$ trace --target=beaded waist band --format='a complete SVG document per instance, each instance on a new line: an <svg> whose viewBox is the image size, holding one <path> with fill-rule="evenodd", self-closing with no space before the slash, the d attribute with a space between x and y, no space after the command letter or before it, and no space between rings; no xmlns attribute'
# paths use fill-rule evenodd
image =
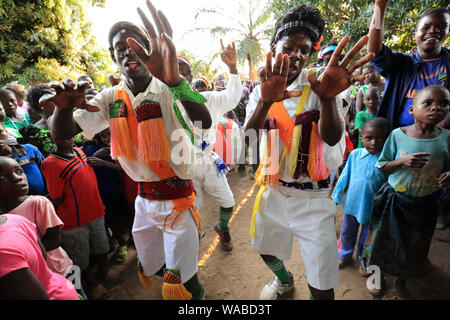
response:
<svg viewBox="0 0 450 320"><path fill-rule="evenodd" d="M148 200L158 200L156 201L173 200L188 197L192 195L193 191L193 184L191 180L183 180L177 177L171 178L155 182L139 182L138 187L138 195Z"/></svg>

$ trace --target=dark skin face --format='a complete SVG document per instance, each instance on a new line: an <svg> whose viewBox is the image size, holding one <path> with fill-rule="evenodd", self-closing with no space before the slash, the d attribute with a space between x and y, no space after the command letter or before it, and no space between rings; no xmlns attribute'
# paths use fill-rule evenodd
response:
<svg viewBox="0 0 450 320"><path fill-rule="evenodd" d="M3 105L0 101L0 122L3 122L4 121L6 117L6 113L4 107L3 109Z"/></svg>
<svg viewBox="0 0 450 320"><path fill-rule="evenodd" d="M1 125L0 123L0 156L9 156L12 154L12 150L8 143L8 135L6 130L2 123Z"/></svg>
<svg viewBox="0 0 450 320"><path fill-rule="evenodd" d="M376 113L378 108L378 104L380 100L380 98L378 94L374 91L366 91L363 101L365 106L368 108L367 113Z"/></svg>
<svg viewBox="0 0 450 320"><path fill-rule="evenodd" d="M363 75L364 73L366 83L377 84L378 84L379 80L379 76L376 71L372 68L365 68L363 72Z"/></svg>
<svg viewBox="0 0 450 320"><path fill-rule="evenodd" d="M324 55L323 59L322 66L325 66L325 68L328 64L331 58L332 54L332 51L330 54Z"/></svg>
<svg viewBox="0 0 450 320"><path fill-rule="evenodd" d="M192 72L190 67L186 62L178 60L179 70L180 74L185 78L190 85L191 85L193 78Z"/></svg>
<svg viewBox="0 0 450 320"><path fill-rule="evenodd" d="M102 143L106 145L110 145L110 132L109 128L108 128L99 133L99 136Z"/></svg>
<svg viewBox="0 0 450 320"><path fill-rule="evenodd" d="M0 196L2 200L2 205L7 201L12 201L10 200L26 196L28 192L28 181L26 176L21 166L14 160L10 158L6 157L0 157Z"/></svg>
<svg viewBox="0 0 450 320"><path fill-rule="evenodd" d="M449 111L450 101L450 95L448 91L442 88L435 87L426 90L419 93L419 96L414 98L413 104L410 108L409 112L414 115L415 123L420 125L429 126L435 126L444 119Z"/></svg>
<svg viewBox="0 0 450 320"><path fill-rule="evenodd" d="M372 126L368 126L362 133L361 138L364 148L371 154L377 154L381 152L383 148L385 142L388 136L388 134L385 129L377 128Z"/></svg>
<svg viewBox="0 0 450 320"><path fill-rule="evenodd" d="M439 57L441 50L443 44L449 35L450 15L446 14L435 13L424 17L418 23L413 37L417 44L418 52L421 57L425 59L430 59Z"/></svg>
<svg viewBox="0 0 450 320"><path fill-rule="evenodd" d="M93 88L94 86L93 87L93 82L91 78L87 76L83 76L78 78L77 82L81 82L83 81L88 83L87 88Z"/></svg>
<svg viewBox="0 0 450 320"><path fill-rule="evenodd" d="M148 85L151 79L151 75L140 61L128 44L127 42L127 38L132 38L139 42L143 46L145 47L144 43L140 36L126 29L125 33L119 32L112 38L112 47L114 52L111 56L113 60L118 66L120 70L125 77L125 80L134 93L142 92Z"/></svg>
<svg viewBox="0 0 450 320"><path fill-rule="evenodd" d="M16 114L17 106L18 106L16 97L14 93L8 90L4 90L6 91L0 96L0 100L2 104L7 116L10 117L14 117Z"/></svg>
<svg viewBox="0 0 450 320"><path fill-rule="evenodd" d="M312 42L310 37L306 33L302 32L297 33L285 36L278 41L275 46L272 46L272 53L274 57L279 53L286 54L289 56L289 66L287 84L288 85L292 83L300 73L303 67L307 62L310 56L312 47Z"/></svg>

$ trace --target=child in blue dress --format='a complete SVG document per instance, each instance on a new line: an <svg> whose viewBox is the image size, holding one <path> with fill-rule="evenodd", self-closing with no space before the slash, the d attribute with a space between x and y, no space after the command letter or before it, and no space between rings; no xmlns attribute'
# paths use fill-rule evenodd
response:
<svg viewBox="0 0 450 320"><path fill-rule="evenodd" d="M396 277L395 284L399 293L406 292L406 279L424 274L424 268L437 220L438 208L438 200L442 190L450 190L450 131L436 126L445 118L449 110L450 100L450 93L445 87L438 85L432 85L421 90L415 97L412 105L409 110L414 117L414 125L395 129L388 138L376 166L380 170L388 175L388 182L374 195L372 214L369 227L369 235L361 256L366 270L368 266L375 265L379 266L382 272ZM368 290L374 295L379 295L383 292L383 288Z"/></svg>
<svg viewBox="0 0 450 320"><path fill-rule="evenodd" d="M361 132L361 136L364 148L355 149L350 155L346 165L337 183L332 196L333 201L337 204L341 204L344 191L348 187L343 203L344 219L338 244L338 261L340 269L351 262L354 249L357 239L359 227L361 224L361 231L357 247L357 258L360 258L363 246L367 235L373 195L377 190L376 186L381 187L386 177L378 170L375 167L385 142L391 131L391 125L387 119L376 117L366 121L363 126Z"/></svg>

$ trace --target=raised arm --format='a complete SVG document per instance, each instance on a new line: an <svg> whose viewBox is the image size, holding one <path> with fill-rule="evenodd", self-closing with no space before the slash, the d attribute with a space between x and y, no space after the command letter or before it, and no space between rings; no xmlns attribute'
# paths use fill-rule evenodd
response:
<svg viewBox="0 0 450 320"><path fill-rule="evenodd" d="M369 52L373 52L376 56L381 52L384 38L384 27L386 14L388 6L389 0L376 0L375 3L374 12L369 32L369 39L368 48Z"/></svg>
<svg viewBox="0 0 450 320"><path fill-rule="evenodd" d="M184 79L179 72L177 56L175 47L169 35L173 32L168 21L162 11L156 9L151 2L147 0L146 4L152 16L157 28L158 33L142 10L138 8L138 13L143 23L148 35L151 48L149 53L139 42L132 38L127 39L129 45L149 72L152 75L164 83L170 88L178 87ZM210 128L212 122L211 117L206 106L202 103L198 103L190 101L185 101L181 99L181 102L193 124L201 123L203 129Z"/></svg>

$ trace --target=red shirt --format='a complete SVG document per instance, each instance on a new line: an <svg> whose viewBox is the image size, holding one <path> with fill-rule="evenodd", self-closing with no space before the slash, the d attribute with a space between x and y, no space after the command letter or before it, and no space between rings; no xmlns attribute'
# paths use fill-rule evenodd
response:
<svg viewBox="0 0 450 320"><path fill-rule="evenodd" d="M97 184L97 179L93 168L87 164L87 157L80 148L73 148L76 156L70 157L63 155L53 153L45 159L42 165L42 172L46 180L49 193L51 199L63 198L63 203L59 204L56 211L60 219L64 222L64 226L63 230L70 230L84 225L100 217L104 216L105 208L101 200Z"/></svg>

